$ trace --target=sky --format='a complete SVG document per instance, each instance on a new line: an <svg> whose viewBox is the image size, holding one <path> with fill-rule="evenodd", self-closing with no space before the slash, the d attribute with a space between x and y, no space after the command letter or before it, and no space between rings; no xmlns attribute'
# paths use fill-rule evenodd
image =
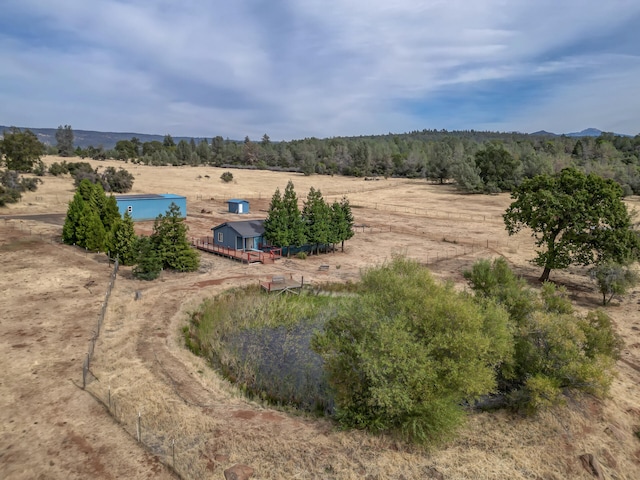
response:
<svg viewBox="0 0 640 480"><path fill-rule="evenodd" d="M384 0L55 0L2 0L0 19L0 121L1 125L41 128L71 125L73 129L243 139L260 140L265 133L273 140L400 133L423 129L575 132L589 127L632 135L640 133L640 4L639 0L536 0Z"/></svg>

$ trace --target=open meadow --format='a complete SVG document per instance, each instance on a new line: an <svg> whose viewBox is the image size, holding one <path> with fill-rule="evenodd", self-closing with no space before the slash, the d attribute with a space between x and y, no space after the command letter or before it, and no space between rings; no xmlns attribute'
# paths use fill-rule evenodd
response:
<svg viewBox="0 0 640 480"><path fill-rule="evenodd" d="M271 265L245 264L201 252L201 269L193 273L163 272L158 280L149 283L132 278L130 267L120 267L96 346L86 391L82 390L82 366L113 268L104 256L60 244L63 215L74 193L73 178L46 176L36 192L26 192L21 202L0 211L0 351L0 479L173 478L172 465L182 478L224 478L223 471L236 464L250 465L256 479L568 479L594 479L579 457L589 453L597 459L604 479L640 479L640 324L638 288L606 309L626 343L609 398L603 401L587 398L570 400L567 407L529 418L502 411L471 415L457 438L438 449L427 452L384 437L337 430L331 422L269 408L248 400L184 347L181 329L202 300L231 287L257 283L274 275L290 274L312 284L334 281L357 281L361 270L401 254L425 264L438 278L465 289L462 273L480 258L504 257L515 271L534 285L542 270L528 263L535 249L526 231L512 238L507 236L501 216L510 202L509 195L461 195L450 185L434 185L423 180L354 178L234 169L232 183L220 181L224 169L209 167L154 167L111 161L88 161L94 166L124 167L135 176L132 193L173 193L187 196L189 237L211 236L211 228L225 221L265 217L272 194L292 179L301 204L312 185L331 201L347 195L355 216L356 235L345 243L345 251L300 259L284 258ZM600 295L580 267L552 273L552 280L567 286L577 310L599 308ZM226 199L243 198L250 201L250 215L227 214ZM152 222L136 223L138 233L151 234ZM640 203L635 196L628 201L632 209ZM46 156L46 164L64 159Z"/></svg>

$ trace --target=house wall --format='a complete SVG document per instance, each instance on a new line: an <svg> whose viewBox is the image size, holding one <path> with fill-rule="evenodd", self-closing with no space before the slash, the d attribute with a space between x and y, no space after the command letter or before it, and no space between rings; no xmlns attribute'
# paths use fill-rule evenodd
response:
<svg viewBox="0 0 640 480"><path fill-rule="evenodd" d="M260 245L264 242L264 236L242 238L234 229L227 225L221 226L213 229L213 244L239 250L257 250ZM219 234L222 234L222 240L220 240Z"/></svg>
<svg viewBox="0 0 640 480"><path fill-rule="evenodd" d="M179 207L183 218L186 218L187 207L185 197L177 196L164 196L157 198L115 198L120 212L123 216L128 210L134 221L154 220L158 215L166 213L172 203L174 203Z"/></svg>
<svg viewBox="0 0 640 480"><path fill-rule="evenodd" d="M223 225L213 229L213 239L214 245L222 246L234 249L238 249L237 240L238 235L236 231L227 225ZM220 240L220 234L222 234L222 240Z"/></svg>

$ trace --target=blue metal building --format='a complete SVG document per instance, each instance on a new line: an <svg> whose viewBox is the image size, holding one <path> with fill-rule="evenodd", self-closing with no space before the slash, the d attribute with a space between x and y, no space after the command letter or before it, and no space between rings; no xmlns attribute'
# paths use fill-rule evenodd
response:
<svg viewBox="0 0 640 480"><path fill-rule="evenodd" d="M245 214L249 213L249 202L245 200L239 199L231 199L227 201L228 205L228 212L231 213L241 214Z"/></svg>
<svg viewBox="0 0 640 480"><path fill-rule="evenodd" d="M214 245L225 247L238 250L260 250L265 242L264 239L264 228L263 224L264 220L247 220L245 221L226 222L217 226L212 228Z"/></svg>
<svg viewBox="0 0 640 480"><path fill-rule="evenodd" d="M128 211L134 221L154 220L158 215L166 213L172 203L174 203L179 207L183 218L186 218L187 214L186 197L173 194L134 194L130 195L116 195L115 197L120 212L122 216Z"/></svg>

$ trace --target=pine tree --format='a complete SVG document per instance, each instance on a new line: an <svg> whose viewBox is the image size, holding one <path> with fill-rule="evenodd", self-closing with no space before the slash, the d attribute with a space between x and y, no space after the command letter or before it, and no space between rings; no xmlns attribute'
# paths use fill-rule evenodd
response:
<svg viewBox="0 0 640 480"><path fill-rule="evenodd" d="M90 208L86 208L86 214L81 217L80 222L79 229L83 234L82 241L78 244L92 251L104 251L106 237L106 233L103 225L98 213Z"/></svg>
<svg viewBox="0 0 640 480"><path fill-rule="evenodd" d="M137 237L135 233L133 221L131 215L126 211L124 217L113 224L109 233L107 245L112 258L118 258L121 265L132 265L136 260L136 247Z"/></svg>
<svg viewBox="0 0 640 480"><path fill-rule="evenodd" d="M340 206L342 210L342 222L340 228L340 239L342 243L342 250L344 253L344 241L349 239L353 237L354 233L353 229L354 223L354 219L350 205L347 197L346 196L341 199Z"/></svg>
<svg viewBox="0 0 640 480"><path fill-rule="evenodd" d="M94 251L106 251L108 240L108 234L121 219L115 198L111 195L108 199L101 185L93 183L86 179L81 181L77 188L73 199L69 205L63 228L63 241L68 244L75 244Z"/></svg>
<svg viewBox="0 0 640 480"><path fill-rule="evenodd" d="M187 228L179 208L176 204L172 202L165 215L160 215L155 219L153 232L151 239L158 254L162 262L163 267L183 272L190 271L195 271L199 266L199 254L190 246L186 236Z"/></svg>
<svg viewBox="0 0 640 480"><path fill-rule="evenodd" d="M82 196L79 190L77 190L72 200L69 204L63 228L63 233L62 238L64 243L71 245L74 244L80 244L79 226L81 222L81 218L85 215L86 207L85 201Z"/></svg>
<svg viewBox="0 0 640 480"><path fill-rule="evenodd" d="M307 240L305 228L305 224L303 220L299 209L297 196L292 181L289 181L285 189L282 202L285 213L286 222L288 234L287 239L287 247L294 246L298 247L306 244Z"/></svg>
<svg viewBox="0 0 640 480"><path fill-rule="evenodd" d="M78 185L76 191L80 193L85 202L89 202L93 201L96 206L97 204L97 200L94 194L94 188L95 184L91 182L91 181L87 179L83 179Z"/></svg>
<svg viewBox="0 0 640 480"><path fill-rule="evenodd" d="M265 237L270 244L281 247L289 246L289 230L284 205L279 188L277 188L271 200L267 217L264 222Z"/></svg>
<svg viewBox="0 0 640 480"><path fill-rule="evenodd" d="M316 253L318 253L320 245L325 245L329 243L332 237L331 230L331 210L322 197L320 190L315 190L314 187L311 187L303 207L302 215L306 229L306 235L309 242L315 245Z"/></svg>
<svg viewBox="0 0 640 480"><path fill-rule="evenodd" d="M101 219L106 232L110 232L115 224L119 222L122 218L118 208L115 196L111 195L106 197L101 209L100 214Z"/></svg>
<svg viewBox="0 0 640 480"><path fill-rule="evenodd" d="M156 250L154 243L150 237L144 236L137 239L135 246L136 263L132 273L137 278L145 280L153 280L158 277L162 269L162 261Z"/></svg>
<svg viewBox="0 0 640 480"><path fill-rule="evenodd" d="M74 155L74 150L73 145L74 139L74 135L71 125L65 125L64 127L60 125L57 130L55 135L57 143L58 154L63 157L70 157Z"/></svg>
<svg viewBox="0 0 640 480"><path fill-rule="evenodd" d="M329 241L332 245L332 251L335 251L335 244L341 241L343 237L342 232L343 227L345 223L344 212L339 201L335 201L331 206L331 220L330 239Z"/></svg>

